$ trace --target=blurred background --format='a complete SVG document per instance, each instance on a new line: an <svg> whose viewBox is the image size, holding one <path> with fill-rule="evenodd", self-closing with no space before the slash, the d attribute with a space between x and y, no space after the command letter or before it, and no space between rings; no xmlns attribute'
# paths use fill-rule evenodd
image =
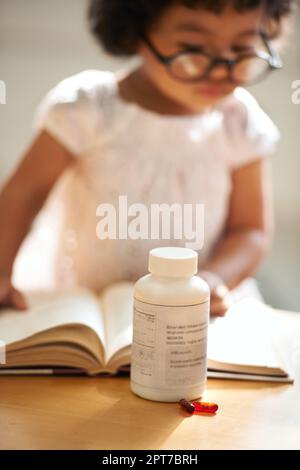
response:
<svg viewBox="0 0 300 470"><path fill-rule="evenodd" d="M86 0L0 0L0 79L7 84L7 105L0 105L0 186L14 168L31 139L34 112L40 101L48 90L64 78L85 69L117 70L124 64L124 60L116 60L103 53L90 36L86 26ZM280 129L282 137L277 153L272 157L275 204L275 214L276 232L272 250L257 276L261 290L266 301L274 307L300 311L300 106L292 103L292 82L300 79L300 12L294 22L294 31L289 40L284 52L284 69L270 77L265 82L249 89Z"/></svg>

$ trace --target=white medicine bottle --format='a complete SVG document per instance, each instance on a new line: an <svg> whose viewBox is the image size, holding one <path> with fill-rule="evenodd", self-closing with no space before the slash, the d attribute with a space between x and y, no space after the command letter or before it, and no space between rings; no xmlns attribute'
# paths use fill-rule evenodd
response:
<svg viewBox="0 0 300 470"><path fill-rule="evenodd" d="M175 402L183 398L189 400L201 397L205 389L206 381L207 355L207 336L209 317L209 309L210 291L206 282L196 275L198 268L198 253L192 249L177 247L160 247L150 250L148 268L151 273L142 277L135 283L133 305L134 305L133 334L130 380L131 390L141 397L155 401L170 402Z"/></svg>

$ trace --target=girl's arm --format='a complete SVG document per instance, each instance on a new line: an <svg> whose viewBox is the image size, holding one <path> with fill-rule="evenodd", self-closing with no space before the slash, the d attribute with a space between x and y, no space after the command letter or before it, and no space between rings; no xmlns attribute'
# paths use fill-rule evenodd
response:
<svg viewBox="0 0 300 470"><path fill-rule="evenodd" d="M211 313L222 315L226 312L228 305L226 298L226 293L238 285L243 279L254 274L266 254L271 242L273 227L273 214L270 170L269 161L265 159L258 159L252 163L235 170L232 175L232 192L229 210L229 214L224 235L215 250L213 255L198 274L206 279L210 285L217 288L217 293L212 295Z"/></svg>
<svg viewBox="0 0 300 470"><path fill-rule="evenodd" d="M11 285L11 278L14 260L21 244L29 230L34 218L43 205L49 193L55 182L64 170L74 161L74 157L61 145L45 131L42 131L25 154L21 162L14 173L3 188L0 194L0 215L1 219L0 240L0 306L11 306L22 309L26 306L22 295Z"/></svg>

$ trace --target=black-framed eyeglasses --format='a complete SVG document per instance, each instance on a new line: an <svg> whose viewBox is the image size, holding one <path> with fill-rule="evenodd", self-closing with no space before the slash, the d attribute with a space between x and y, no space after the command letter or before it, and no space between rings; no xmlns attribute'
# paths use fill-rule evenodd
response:
<svg viewBox="0 0 300 470"><path fill-rule="evenodd" d="M235 59L228 59L211 55L196 47L192 46L185 51L181 51L170 56L164 56L157 50L147 36L143 34L143 39L158 61L165 65L172 77L180 81L190 83L197 82L209 78L210 73L218 66L226 66L229 80L237 85L248 84L254 84L261 80L273 70L277 70L282 68L283 64L280 56L274 49L270 41L264 32L260 32L260 36L267 51L260 51L253 53L246 53L241 55Z"/></svg>

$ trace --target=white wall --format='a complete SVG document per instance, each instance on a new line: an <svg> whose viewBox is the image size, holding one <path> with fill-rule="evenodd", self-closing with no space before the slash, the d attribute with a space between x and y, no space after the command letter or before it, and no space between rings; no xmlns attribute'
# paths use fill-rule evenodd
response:
<svg viewBox="0 0 300 470"><path fill-rule="evenodd" d="M30 139L34 110L46 91L63 78L86 68L95 68L117 70L123 62L109 57L100 50L88 33L85 20L86 0L0 0L0 80L4 80L7 86L7 104L0 107L0 184L13 168ZM273 163L276 221L276 235L272 252L258 275L264 295L272 305L300 310L300 177L300 107L291 103L291 84L293 80L300 79L300 35L292 37L285 53L285 69L251 90L282 131L282 140L279 150L273 158ZM299 25L299 17L295 25Z"/></svg>

